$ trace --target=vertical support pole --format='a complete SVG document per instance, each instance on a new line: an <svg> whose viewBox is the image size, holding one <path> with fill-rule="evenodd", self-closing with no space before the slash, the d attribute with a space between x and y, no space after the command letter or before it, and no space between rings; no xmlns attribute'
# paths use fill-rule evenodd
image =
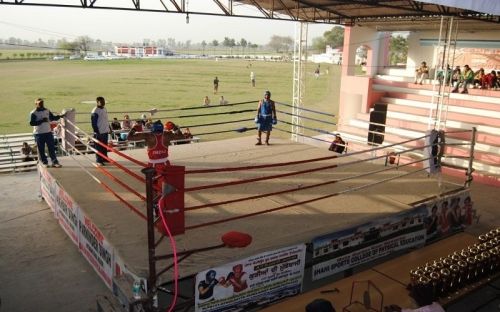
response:
<svg viewBox="0 0 500 312"><path fill-rule="evenodd" d="M469 188L473 179L473 178L472 174L474 170L473 167L474 155L475 143L476 145L477 128L475 127L472 128L471 137L471 142L469 156L469 160L468 167L466 173L466 180L463 186Z"/></svg>
<svg viewBox="0 0 500 312"><path fill-rule="evenodd" d="M304 88L305 84L304 77L305 68L304 64L307 60L307 22L297 22L295 30L294 55L293 56L293 87L292 110L292 127L291 131L292 133L291 137L292 141L298 141L299 135L303 133L302 120L300 116L301 115L302 99L304 95Z"/></svg>
<svg viewBox="0 0 500 312"><path fill-rule="evenodd" d="M148 167L141 170L141 171L146 177L146 197L147 219L148 248L149 275L148 279L147 296L149 303L147 306L152 306L154 296L155 296L157 291L156 286L156 276L155 253L154 216L153 206L154 196L153 178L156 172L154 168Z"/></svg>
<svg viewBox="0 0 500 312"><path fill-rule="evenodd" d="M76 116L75 109L71 108L70 109L66 109L65 116L62 120L62 125L64 130L61 135L62 137L62 148L65 153L69 151L73 151L73 147L75 146L75 138L76 134L75 132Z"/></svg>

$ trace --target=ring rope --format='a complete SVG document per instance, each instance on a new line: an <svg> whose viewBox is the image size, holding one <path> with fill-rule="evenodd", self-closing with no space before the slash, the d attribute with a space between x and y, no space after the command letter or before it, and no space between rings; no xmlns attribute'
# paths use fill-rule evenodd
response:
<svg viewBox="0 0 500 312"><path fill-rule="evenodd" d="M323 142L328 143L332 143L331 140L328 140L311 136L306 135L297 133L296 135L303 137L312 139ZM273 130L276 130L288 133L293 134L293 132L288 130L285 130L280 128L274 127ZM338 144L336 145L340 145L342 144Z"/></svg>
<svg viewBox="0 0 500 312"><path fill-rule="evenodd" d="M221 107L220 105L212 106L214 105L210 106L191 106L179 108L169 109L153 109L147 110L125 111L111 111L107 113L110 114L120 114L125 113L123 114L132 113L149 113L164 112L181 111L185 110L202 109L208 109L217 107ZM234 106L258 102L258 100L254 100L252 101L239 102L233 103L229 103L222 106L228 107L226 106ZM80 115L88 115L88 113L84 112L75 112L75 114Z"/></svg>
<svg viewBox="0 0 500 312"><path fill-rule="evenodd" d="M324 157L310 159L298 161L294 161L281 163L277 163L261 165L248 166L238 167L228 167L222 168L206 169L186 170L185 174L210 173L217 172L238 171L252 169L259 169L264 168L279 167L288 165L292 165L310 162L314 162L319 161L344 157L372 152L380 150L415 141L423 139L430 135L425 135L418 138L411 139L404 141L384 146L380 146L375 148L358 151L347 154L343 154ZM410 149L404 152L413 150L415 149ZM426 146L417 148L420 149Z"/></svg>
<svg viewBox="0 0 500 312"><path fill-rule="evenodd" d="M219 115L236 114L248 112L253 112L256 110L254 109L246 109L244 110L240 110L223 112L211 113L203 114L189 115L169 116L168 118L172 119L176 118L180 118L199 117L212 116ZM166 118L167 118L167 116L163 117Z"/></svg>
<svg viewBox="0 0 500 312"><path fill-rule="evenodd" d="M295 114L286 112L285 111L277 110L276 111L278 112L287 115L294 116L298 116L303 119L311 120L327 124L333 125L337 125L336 123L322 120L305 116Z"/></svg>
<svg viewBox="0 0 500 312"><path fill-rule="evenodd" d="M136 159L135 159L128 155L123 153L120 151L109 146L105 145L104 145L108 151L113 152L122 157L138 165L143 167L147 167L149 165ZM68 123L72 125L81 132L85 134L88 138L94 139L87 133L73 123L71 121L67 120ZM66 132L71 134L74 138L79 139L81 139L79 137L72 133L68 132Z"/></svg>
<svg viewBox="0 0 500 312"><path fill-rule="evenodd" d="M98 178L82 165L81 164L77 159L71 156L76 162L79 167L85 172L93 179L122 202L123 203L131 210L145 220L147 220L147 217L138 209L126 201L109 186ZM83 153L74 146L70 144L69 144L72 148L75 151L82 156L86 158L89 162L93 163L92 161L88 159L88 156ZM93 164L97 169L101 169L94 164Z"/></svg>
<svg viewBox="0 0 500 312"><path fill-rule="evenodd" d="M256 110L254 109L246 109L244 110L237 110L222 112L210 113L202 114L182 115L175 116L159 115L161 116L156 115L154 119L171 119L180 118L201 117L212 116L221 115L236 114L249 112L253 112ZM92 122L88 121L85 121L81 122L76 122L79 124L89 124ZM223 107L221 106L212 106L215 107Z"/></svg>
<svg viewBox="0 0 500 312"><path fill-rule="evenodd" d="M215 206L223 205L227 204L255 199L277 195L302 190L319 187L339 182L343 182L351 179L358 178L387 171L389 171L403 167L409 166L417 163L422 162L430 158L417 160L393 167L372 171L355 176L348 177L314 184L306 186L302 186L299 188L296 187L274 192L272 192L230 200L222 201L218 202L187 207L184 209L185 211L194 210Z"/></svg>
<svg viewBox="0 0 500 312"><path fill-rule="evenodd" d="M99 169L106 175L126 189L131 192L145 202L146 198L144 196L126 184L112 175L107 169L100 167L95 166ZM73 146L71 147L81 155L83 155L83 153L82 153ZM111 164L112 163L118 164L115 161L110 158L106 157L106 158L111 160ZM101 157L105 156L101 153L96 151ZM90 146L87 146L92 150L96 150ZM121 170L122 165L117 165ZM124 171L128 173L126 170ZM75 134L70 134L73 135ZM85 157L88 159L86 156Z"/></svg>
<svg viewBox="0 0 500 312"><path fill-rule="evenodd" d="M315 113L332 117L337 117L333 114L332 114L316 111L314 110L301 107L300 110L311 112ZM280 102L276 102L274 103L286 106L291 107L293 108L294 106Z"/></svg>
<svg viewBox="0 0 500 312"><path fill-rule="evenodd" d="M286 121L282 121L280 122L286 124L299 127L305 129L318 132L321 133L331 135L335 135L335 133L328 131L320 129L314 128L309 127L301 125L295 125L292 123Z"/></svg>
<svg viewBox="0 0 500 312"><path fill-rule="evenodd" d="M140 176L129 169L120 164L111 158L103 154L93 147L89 145L88 144L88 148L101 157L105 159L114 165L138 180L144 183L145 183L145 178ZM113 149L94 138L84 131L80 129L79 130L86 135L88 139L92 140L93 142L102 146L109 150L114 151L114 149Z"/></svg>
<svg viewBox="0 0 500 312"><path fill-rule="evenodd" d="M235 185L244 184L254 182L279 178L296 175L323 170L349 166L367 161L379 159L387 157L384 155L380 155L348 162L340 164L337 164L315 168L297 171L292 172L261 177L242 180L236 180L228 182L213 184L199 186L197 187L185 188L185 192L195 191L214 188ZM339 158L346 154L336 155L329 157L335 158ZM422 146L411 150L421 149L427 146ZM277 164L271 164L274 165L281 165L282 163ZM410 152L409 150L400 153ZM428 146L433 146L433 144L429 144ZM356 152L352 153L355 154Z"/></svg>
<svg viewBox="0 0 500 312"><path fill-rule="evenodd" d="M241 132L237 129L234 129L230 130L224 130L211 132L197 133L196 132L196 136L200 136L214 134L226 133L233 132Z"/></svg>
<svg viewBox="0 0 500 312"><path fill-rule="evenodd" d="M209 126L227 124L240 122L253 121L254 119L255 118L251 118L247 119L244 119L229 121L222 122L210 123L195 125L183 125L180 127L185 128L193 128Z"/></svg>
<svg viewBox="0 0 500 312"><path fill-rule="evenodd" d="M242 180L235 180L228 182L220 183L198 186L197 187L185 188L185 192L195 191L220 187L235 185L244 184L254 182L279 178L290 176L297 175L329 169L348 166L364 162L371 160L374 160L387 157L385 155L379 155L381 156L376 156L365 159L354 160L354 161L344 163L325 166L315 168L279 174L272 175L261 177ZM341 157L341 155L336 155L325 158L336 158ZM282 166L282 162L276 165ZM268 166L267 164L262 166ZM310 160L307 162L311 162Z"/></svg>
<svg viewBox="0 0 500 312"><path fill-rule="evenodd" d="M189 230L206 226L218 224L245 218L267 213L272 212L299 205L306 204L328 198L351 192L369 187L396 179L426 170L430 167L425 167L425 168L393 177L384 179L376 182L352 188L334 193L307 200L293 203L270 209L247 214L209 222L188 226L185 227L186 230Z"/></svg>

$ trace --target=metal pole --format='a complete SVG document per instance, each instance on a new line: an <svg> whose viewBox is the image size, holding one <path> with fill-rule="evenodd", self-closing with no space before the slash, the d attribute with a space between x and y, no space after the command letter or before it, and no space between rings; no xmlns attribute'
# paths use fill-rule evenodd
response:
<svg viewBox="0 0 500 312"><path fill-rule="evenodd" d="M467 178L463 186L469 188L473 179L473 178L472 174L474 170L473 166L474 154L474 147L475 149L477 131L476 127L472 127L471 137L471 141L469 157L469 161L467 170L466 174Z"/></svg>
<svg viewBox="0 0 500 312"><path fill-rule="evenodd" d="M154 197L153 179L156 172L154 168L148 167L141 170L141 172L145 174L146 178L146 197L147 219L148 247L149 276L148 278L147 297L149 304L146 305L152 308L154 297L157 291L156 286L156 271L155 250L154 209L153 205Z"/></svg>

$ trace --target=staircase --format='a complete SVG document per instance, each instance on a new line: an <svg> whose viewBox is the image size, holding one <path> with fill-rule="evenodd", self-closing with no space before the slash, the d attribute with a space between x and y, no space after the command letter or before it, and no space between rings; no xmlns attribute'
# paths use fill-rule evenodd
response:
<svg viewBox="0 0 500 312"><path fill-rule="evenodd" d="M447 102L447 112L442 115L446 120L444 129L447 133L446 140L447 145L442 163L449 165L443 171L448 174L464 177L464 168L468 167L470 149L468 144L471 140L471 132L455 132L462 130L471 130L473 126L477 128L476 144L474 150L474 180L478 182L500 186L500 91L475 89L470 88L468 94L451 93ZM415 85L411 77L398 77L386 75L381 75L374 78L372 89L383 94L375 105L379 107L384 106L387 110L385 124L385 132L383 146L423 136L428 128L430 108L435 109L436 104L431 104L433 95L437 94L439 86L433 85L433 81L429 80L423 85ZM343 125L339 125L339 130L349 141L350 147L356 149L366 149L370 117L370 113L360 113ZM405 149L423 145L423 139L418 142L411 142L400 147ZM448 93L448 86L444 90Z"/></svg>

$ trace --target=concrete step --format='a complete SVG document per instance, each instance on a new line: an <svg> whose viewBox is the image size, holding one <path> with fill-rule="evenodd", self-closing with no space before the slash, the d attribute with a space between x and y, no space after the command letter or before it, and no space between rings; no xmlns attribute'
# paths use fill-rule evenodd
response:
<svg viewBox="0 0 500 312"><path fill-rule="evenodd" d="M499 127L493 127L485 125L475 124L469 122L449 120L445 123L447 128L460 129L471 129L475 126L479 133L480 132L497 136L499 132ZM417 116L401 112L387 112L387 118L394 119L398 119L402 120L415 122L423 124L428 124L428 117L422 116Z"/></svg>
<svg viewBox="0 0 500 312"><path fill-rule="evenodd" d="M470 101L467 99L451 97L446 99L448 107L449 106L467 107L487 110L496 111L500 111L500 102L496 102L492 103L486 102ZM401 92L386 92L386 97L404 99L417 101L422 102L429 103L433 102L433 94L435 98L437 95L433 93L428 95L424 94L416 94ZM437 101L434 99L434 103ZM500 91L496 92L500 93Z"/></svg>
<svg viewBox="0 0 500 312"><path fill-rule="evenodd" d="M447 105L448 112L450 112L468 115L477 116L487 116L491 118L495 118L500 119L500 105L497 107L498 111L483 109L466 107L462 107L453 105ZM383 103L390 105L388 108L390 108L394 105L421 108L428 110L437 108L435 103L433 103L414 100L390 97L383 97L379 100Z"/></svg>
<svg viewBox="0 0 500 312"><path fill-rule="evenodd" d="M489 172L495 174L500 174L500 147L493 147L489 145L476 143L475 148L475 159L474 166L476 170ZM448 155L447 162L457 166L468 167L468 160L452 158L454 156L469 156L469 149L468 147L469 141L447 138L445 142L452 144L464 144L458 145L448 146L445 151L445 155ZM394 144L400 142L420 137L426 134L422 132L412 131L398 128L386 127L384 137L384 145ZM361 137L364 132L367 136L368 126L368 122L354 119L350 121L350 126L343 126L342 131L355 134ZM411 148L415 148L424 146L424 140L406 142L403 149ZM422 154L423 151L416 151Z"/></svg>
<svg viewBox="0 0 500 312"><path fill-rule="evenodd" d="M432 86L423 86L419 85L409 84L405 86L400 83L395 85L383 84L377 83L377 80L375 80L373 85L373 89L377 91L384 92L392 92L412 94L430 96L437 95L436 91L433 91ZM479 102L500 104L500 91L493 91L486 93L487 90L484 90L484 93L477 94L475 89L471 89L469 94L449 93L449 98L454 99L465 100L475 102Z"/></svg>
<svg viewBox="0 0 500 312"><path fill-rule="evenodd" d="M481 116L474 116L473 119L470 115L462 114L463 113L448 112L446 115L447 122L449 121L466 122L472 119L474 120L475 125L485 125L493 127L500 128L500 118L489 117L489 114ZM428 109L410 106L398 105L388 105L388 112L397 112L404 113L416 116L423 116L428 118L429 114L429 110ZM500 133L497 129L498 133Z"/></svg>
<svg viewBox="0 0 500 312"><path fill-rule="evenodd" d="M416 131L418 132L425 133L428 129L427 123L423 123L417 122L413 120L405 120L393 118L387 118L386 125L394 128L398 128ZM453 138L461 140L470 141L471 135L470 128L465 128L463 129L459 128L455 128L447 126L445 130L450 132L447 133L447 137ZM492 145L500 148L500 137L490 134L477 131L476 134L476 142L488 145ZM369 122L369 114L363 113L358 113L356 117L357 119L362 121ZM500 132L500 129L497 130Z"/></svg>
<svg viewBox="0 0 500 312"><path fill-rule="evenodd" d="M475 147L475 156L477 160L480 160L493 165L500 164L500 146L476 142ZM406 129L402 129L401 127L393 127L389 125L386 125L385 132L385 140L387 140L394 143L420 137L425 135L425 131L418 131ZM464 150L459 155L468 155L470 140L470 136L465 138L459 138L447 136L445 141L450 144L461 144L462 147L455 145L447 147L446 153L454 154L452 151ZM369 121L354 119L349 122L349 124L367 133ZM412 142L408 143L408 145L414 147L418 147ZM362 131L357 133L362 135Z"/></svg>

